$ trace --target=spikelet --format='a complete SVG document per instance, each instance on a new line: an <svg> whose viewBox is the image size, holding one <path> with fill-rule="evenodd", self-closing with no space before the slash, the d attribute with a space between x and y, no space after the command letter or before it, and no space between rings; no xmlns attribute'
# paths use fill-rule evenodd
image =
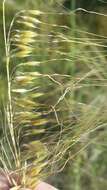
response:
<svg viewBox="0 0 107 190"><path fill-rule="evenodd" d="M75 77L65 73L63 68L61 73L55 73L50 67L57 67L59 63L64 67L66 61L66 65L70 61L72 65L74 57L78 60L78 54L70 57L71 48L72 44L81 44L84 55L79 57L79 61L82 60L84 64L84 56L86 56L85 48L92 50L90 47L93 43L96 48L100 45L89 41L85 42L86 39L79 36L78 40L71 38L68 34L68 38L65 33L69 34L69 26L60 25L43 20L43 15L49 13L45 13L38 10L34 10L22 11L14 20L10 28L8 35L6 35L5 24L5 0L3 6L3 14L4 32L6 55L7 82L8 90L8 100L6 108L6 124L4 128L4 136L1 141L0 154L0 158L1 166L5 172L9 173L10 171L14 172L19 176L21 180L20 184L14 184L13 190L19 189L25 187L30 188L34 188L39 181L44 179L48 176L55 172L55 165L60 172L64 167L69 159L73 157L72 151L76 155L81 150L80 143L85 135L94 129L104 116L100 115L102 108L102 103L98 108L92 105L83 106L85 104L79 104L74 98L71 102L68 94L71 94L81 88L87 85L87 81L91 76L95 77L95 83L99 84L98 78L105 73L103 71L99 74L97 70L90 70L81 77L81 73ZM44 72L43 69L48 63L49 71ZM79 111L83 113L76 117L74 113ZM89 60L88 67L92 61ZM68 96L68 100L67 102L66 96Z"/></svg>

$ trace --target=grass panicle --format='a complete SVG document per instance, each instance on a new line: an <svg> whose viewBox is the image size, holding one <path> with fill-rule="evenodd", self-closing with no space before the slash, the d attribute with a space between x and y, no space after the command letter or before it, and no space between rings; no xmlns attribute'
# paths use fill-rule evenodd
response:
<svg viewBox="0 0 107 190"><path fill-rule="evenodd" d="M6 32L5 1L3 1L3 23L6 58L7 84L7 104L5 107L5 124L3 127L3 137L0 141L0 158L1 168L7 173L14 172L22 178L21 183L16 185L19 189L23 187L33 188L41 180L42 180L56 172L62 171L68 161L72 160L77 155L93 141L90 138L91 134L106 123L105 115L107 114L107 106L105 102L106 92L104 97L101 95L107 85L106 72L107 69L105 49L107 48L104 44L105 37L88 32L83 28L81 29L76 25L74 29L72 27L59 22L59 18L66 18L67 17L71 19L75 12L83 11L87 12L86 10L78 9L67 14L66 12L56 13L46 12L39 10L24 10L17 13L12 21L8 32ZM92 92L97 89L99 96L93 97ZM98 14L91 11L90 14Z"/></svg>

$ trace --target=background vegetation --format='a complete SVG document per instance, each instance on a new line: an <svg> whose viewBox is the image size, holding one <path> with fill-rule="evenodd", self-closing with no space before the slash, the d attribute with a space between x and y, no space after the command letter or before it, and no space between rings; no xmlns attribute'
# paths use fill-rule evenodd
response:
<svg viewBox="0 0 107 190"><path fill-rule="evenodd" d="M48 181L61 190L94 190L107 189L107 116L107 60L106 56L107 50L107 15L106 17L107 9L107 2L98 0L79 0L65 0L67 1L59 0L22 0L8 0L6 4L6 25L8 29L11 20L16 12L23 9L35 9L47 12L51 11L65 13L61 16L57 15L53 15L50 17L46 15L45 20L52 24L54 22L60 25L65 25L69 27L70 31L62 31L60 28L59 32L63 32L66 38L65 42L56 46L58 47L48 47L53 49L50 58L56 58L56 50L64 54L57 55L60 61L54 61L50 64L41 65L40 70L43 73L58 73L62 75L66 75L71 77L70 80L58 79L58 82L65 83L64 89L70 87L69 93L66 96L61 106L62 110L67 110L59 115L60 121L66 126L65 118L67 113L67 121L69 116L69 120L74 122L76 129L72 132L78 136L81 132L81 137L76 146L72 148L70 155L71 158L61 172L49 178ZM5 57L3 33L2 20L2 1L0 1L0 101L1 115L0 119L2 124L3 116L2 110L6 101L6 80ZM44 96L43 100L48 104L52 105L56 102L58 95L58 87L51 85L47 79L44 85L42 80L38 81L43 88L48 91L48 96ZM40 59L41 63L45 59L47 51L45 50L46 46L42 45ZM80 8L84 8L69 15L71 10L77 9ZM45 31L49 33L52 27L47 27ZM73 90L73 83L77 83L77 87ZM91 128L91 133L87 130L84 135L84 130ZM91 12L84 11L83 9L90 11ZM47 89L44 88L47 83ZM95 12L99 12L99 14L95 14ZM70 39L70 43L66 42ZM67 132L70 133L70 128ZM64 61L61 61L63 57ZM67 137L69 139L69 133ZM68 152L66 156L68 158ZM63 106L66 105L66 108ZM79 119L80 121L78 126ZM2 136L1 132L0 136Z"/></svg>

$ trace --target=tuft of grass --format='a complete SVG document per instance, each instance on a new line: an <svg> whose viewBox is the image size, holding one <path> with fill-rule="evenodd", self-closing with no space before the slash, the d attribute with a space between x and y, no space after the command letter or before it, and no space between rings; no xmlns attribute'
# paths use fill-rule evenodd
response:
<svg viewBox="0 0 107 190"><path fill-rule="evenodd" d="M7 33L6 29L5 2L3 0L3 23L5 47L5 53L7 80L7 100L4 109L3 133L3 137L0 141L0 167L7 173L14 172L21 177L21 184L13 184L19 188L27 187L33 188L41 180L45 179L49 176L63 171L66 165L78 155L81 155L88 146L97 142L98 140L94 133L106 127L106 122L107 106L105 102L107 93L105 89L107 84L106 83L106 50L105 37L103 36L88 32L84 26L78 27L78 19L76 20L76 12L82 11L95 15L100 13L85 10L80 8L69 12L59 12L54 10L47 12L43 10L23 10L15 14ZM79 183L80 183L81 175L77 174L82 161L78 160L73 172L78 176L75 178L76 184L75 188L76 190L80 188ZM76 22L74 22L67 25L66 20L70 20ZM92 156L90 159L93 160ZM107 16L103 14L102 16Z"/></svg>

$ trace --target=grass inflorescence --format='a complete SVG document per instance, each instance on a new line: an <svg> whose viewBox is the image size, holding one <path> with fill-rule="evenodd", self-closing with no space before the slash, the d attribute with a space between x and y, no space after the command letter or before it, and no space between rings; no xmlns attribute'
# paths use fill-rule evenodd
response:
<svg viewBox="0 0 107 190"><path fill-rule="evenodd" d="M106 116L107 112L106 97L106 88L107 84L106 73L107 68L106 63L106 51L105 36L98 35L94 33L88 32L84 26L79 27L78 25L79 21L75 13L83 11L95 15L99 13L85 10L80 8L67 13L66 11L62 12L55 11L51 12L46 12L42 10L22 10L15 15L10 25L8 33L6 30L5 3L3 0L3 23L5 47L5 57L7 77L7 99L6 104L4 107L4 120L2 126L3 136L0 142L0 159L1 167L6 173L13 172L20 176L21 180L20 184L13 184L19 187L17 188L26 187L32 188L41 180L43 180L54 173L61 172L69 161L73 159L92 143L95 142L94 132L100 130L106 126ZM74 24L66 24L66 20L74 19L74 15L76 19ZM107 17L103 13L101 16Z"/></svg>

